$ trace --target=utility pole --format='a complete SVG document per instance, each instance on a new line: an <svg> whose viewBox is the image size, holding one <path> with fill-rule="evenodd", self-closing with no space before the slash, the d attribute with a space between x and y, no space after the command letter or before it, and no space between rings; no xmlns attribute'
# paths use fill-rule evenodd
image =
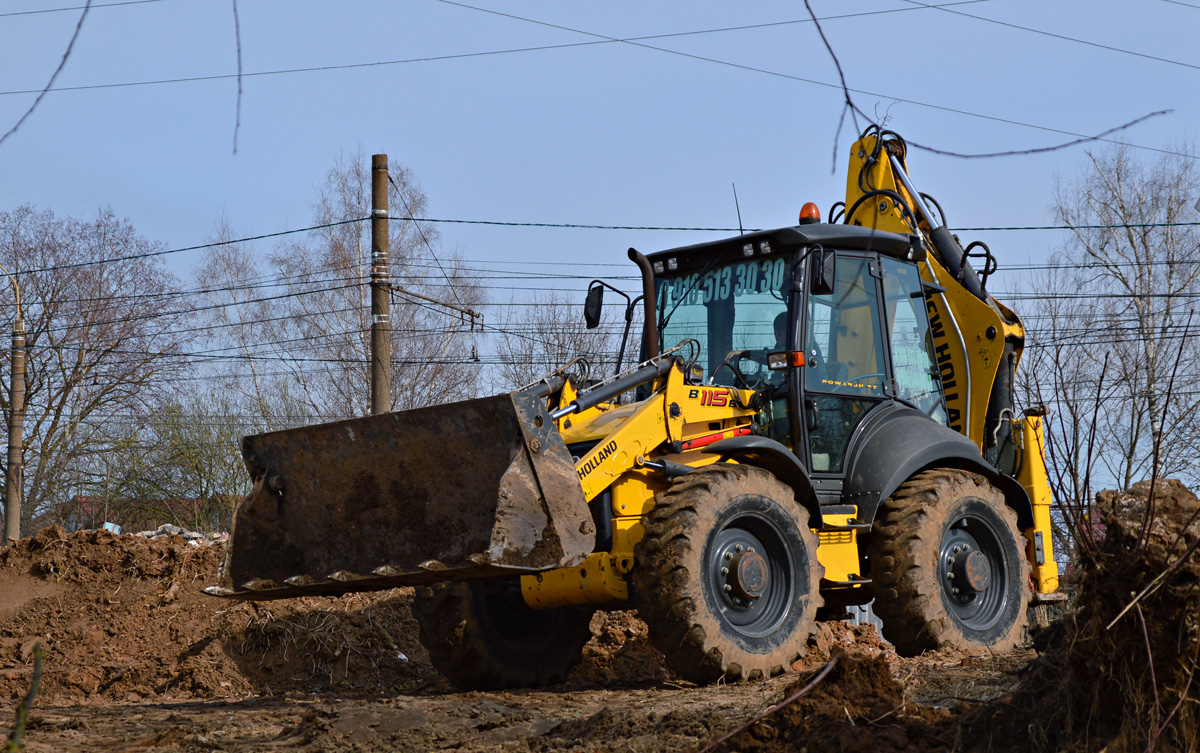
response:
<svg viewBox="0 0 1200 753"><path fill-rule="evenodd" d="M388 159L386 154L372 155L371 276L371 383L370 412L373 416L390 411L391 353L389 247L388 190Z"/></svg>
<svg viewBox="0 0 1200 753"><path fill-rule="evenodd" d="M5 493L5 513L4 540L0 545L6 545L20 538L21 516L21 501L23 486L23 422L25 410L25 326L19 288L15 278L0 265L0 271L7 275L13 286L16 299L16 314L12 335L11 362L10 407L8 427L8 448Z"/></svg>

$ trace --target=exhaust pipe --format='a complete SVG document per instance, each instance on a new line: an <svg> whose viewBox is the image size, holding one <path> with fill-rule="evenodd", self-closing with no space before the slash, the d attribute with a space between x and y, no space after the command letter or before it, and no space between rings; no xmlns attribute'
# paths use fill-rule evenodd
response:
<svg viewBox="0 0 1200 753"><path fill-rule="evenodd" d="M653 272L651 265L646 256L631 247L628 251L629 258L637 264L640 269L642 277L644 317L644 334L646 345L646 360L653 359L660 354L659 339L656 323L657 308Z"/></svg>

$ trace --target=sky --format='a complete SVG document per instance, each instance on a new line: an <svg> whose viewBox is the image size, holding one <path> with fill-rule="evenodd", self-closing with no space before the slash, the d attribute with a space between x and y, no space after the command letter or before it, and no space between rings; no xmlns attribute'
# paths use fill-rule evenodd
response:
<svg viewBox="0 0 1200 753"><path fill-rule="evenodd" d="M238 51L232 0L95 0L53 90L13 135L0 144L0 212L26 204L84 217L107 205L148 237L174 248L205 242L223 215L240 236L263 234L310 225L316 189L338 153L384 153L413 170L434 219L736 229L734 186L746 228L794 225L800 206L814 200L823 211L843 197L848 149L865 122L839 124L843 101L836 68L802 2L558 3L477 0L472 5L433 0L237 0L243 82L238 123ZM912 141L963 154L1033 149L1099 133L1158 111L1171 110L1117 134L1148 160L1197 136L1200 3L1177 0L980 0L935 6L912 0L812 0L857 105ZM1034 155L968 160L913 150L908 167L918 188L937 197L955 228L1049 225L1054 181L1080 171L1095 143ZM441 248L491 269L531 269L569 263L585 275L632 276L625 249L651 251L728 236L724 231L552 229L441 224ZM0 131L7 131L25 113L58 65L80 19L82 0L0 0ZM1038 265L1064 240L1062 231L963 231L964 241L985 239L1003 267ZM185 278L198 256L192 251L166 257L170 268ZM494 301L530 293L507 288L550 284L494 282ZM582 300L585 279L565 281L563 289ZM1001 293L1011 276L989 287Z"/></svg>

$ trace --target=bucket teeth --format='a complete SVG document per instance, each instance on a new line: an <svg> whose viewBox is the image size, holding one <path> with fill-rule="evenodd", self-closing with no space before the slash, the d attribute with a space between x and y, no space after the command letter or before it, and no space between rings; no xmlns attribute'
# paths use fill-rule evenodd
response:
<svg viewBox="0 0 1200 753"><path fill-rule="evenodd" d="M267 579L252 579L240 585L240 590L263 591L279 587L274 581Z"/></svg>
<svg viewBox="0 0 1200 753"><path fill-rule="evenodd" d="M424 571L431 572L435 572L448 569L446 565L437 560L428 560L419 564L418 568Z"/></svg>
<svg viewBox="0 0 1200 753"><path fill-rule="evenodd" d="M359 575L345 570L339 570L327 575L328 579L331 580L344 583L357 580L361 580L364 576Z"/></svg>
<svg viewBox="0 0 1200 753"><path fill-rule="evenodd" d="M227 587L216 585L203 588L203 592L209 595L219 597L227 597L236 593L235 590Z"/></svg>
<svg viewBox="0 0 1200 753"><path fill-rule="evenodd" d="M392 577L402 574L401 570L391 565L384 565L373 570L372 573L377 576L384 577Z"/></svg>
<svg viewBox="0 0 1200 753"><path fill-rule="evenodd" d="M317 581L309 575L297 575L285 579L284 583L289 586L294 587L300 587L312 585Z"/></svg>
<svg viewBox="0 0 1200 753"><path fill-rule="evenodd" d="M468 555L466 559L473 564L479 566L483 566L489 564L490 560L488 556L482 553L473 553L475 554Z"/></svg>

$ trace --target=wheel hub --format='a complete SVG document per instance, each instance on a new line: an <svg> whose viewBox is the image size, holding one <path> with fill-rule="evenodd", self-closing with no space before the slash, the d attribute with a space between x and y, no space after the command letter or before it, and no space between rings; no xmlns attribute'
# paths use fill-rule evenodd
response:
<svg viewBox="0 0 1200 753"><path fill-rule="evenodd" d="M741 598L758 598L764 594L768 586L768 566L764 557L755 551L746 551L734 555L730 561L726 578L732 593Z"/></svg>
<svg viewBox="0 0 1200 753"><path fill-rule="evenodd" d="M955 584L962 589L971 593L978 593L983 591L988 587L992 576L991 567L986 556L982 552L972 551L956 557L951 571L955 574Z"/></svg>

